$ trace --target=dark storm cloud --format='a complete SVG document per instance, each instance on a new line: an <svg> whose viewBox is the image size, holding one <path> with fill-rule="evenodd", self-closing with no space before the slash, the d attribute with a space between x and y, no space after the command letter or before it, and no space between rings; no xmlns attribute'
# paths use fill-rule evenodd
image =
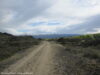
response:
<svg viewBox="0 0 100 75"><path fill-rule="evenodd" d="M0 0L0 31L4 30L3 29L3 28L8 27L16 27L21 24L28 20L30 20L30 19L38 16L43 13L46 9L50 7L52 5L46 0Z"/></svg>
<svg viewBox="0 0 100 75"><path fill-rule="evenodd" d="M86 21L80 24L75 25L71 26L70 25L70 29L65 29L67 28L60 30L63 34L63 31L64 29L66 33L77 33L82 34L90 32L96 32L95 28L96 30L96 28L100 28L100 15L97 15L90 17L86 19Z"/></svg>

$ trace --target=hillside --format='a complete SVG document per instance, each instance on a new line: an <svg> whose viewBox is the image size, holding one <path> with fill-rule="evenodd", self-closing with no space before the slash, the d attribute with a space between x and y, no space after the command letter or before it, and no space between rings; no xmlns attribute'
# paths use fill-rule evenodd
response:
<svg viewBox="0 0 100 75"><path fill-rule="evenodd" d="M17 52L24 50L32 46L33 45L37 44L40 42L36 39L35 39L31 36L14 36L10 34L4 33L0 33L0 61L5 59L13 55Z"/></svg>
<svg viewBox="0 0 100 75"><path fill-rule="evenodd" d="M38 38L47 39L45 38L49 39L56 38L67 37L78 36L80 34L46 34L44 35L34 35L35 38Z"/></svg>
<svg viewBox="0 0 100 75"><path fill-rule="evenodd" d="M1 61L0 68L0 72L3 73L8 73L8 72L17 74L18 73L24 73L28 72L29 73L31 72L32 75L69 75L100 75L100 34L82 35L81 36L65 37L53 39L44 39L39 45L35 46L34 45L39 43L40 41L40 39L36 39L31 36L15 36L8 34L1 33L1 37L0 42L1 40L0 47L0 60L3 60L11 56L15 58L11 58L9 62L8 59L6 64L6 61L2 62ZM16 54L14 53L19 52ZM3 75L5 74L0 74ZM28 48L30 49L27 49Z"/></svg>
<svg viewBox="0 0 100 75"><path fill-rule="evenodd" d="M69 44L67 43L74 45L78 45L86 47L91 46L96 46L97 47L98 46L99 48L100 42L100 34L91 34L89 35L90 34L86 35L76 36L71 37L67 38L69 37L65 38L60 38L56 40L64 44Z"/></svg>
<svg viewBox="0 0 100 75"><path fill-rule="evenodd" d="M70 64L69 66L70 70L72 73L75 72L78 74L76 75L100 75L100 34L91 34L89 35L84 35L78 36L67 38L63 38L55 39L56 42L62 44L64 46L67 53L67 56L70 58L69 63L66 64Z"/></svg>

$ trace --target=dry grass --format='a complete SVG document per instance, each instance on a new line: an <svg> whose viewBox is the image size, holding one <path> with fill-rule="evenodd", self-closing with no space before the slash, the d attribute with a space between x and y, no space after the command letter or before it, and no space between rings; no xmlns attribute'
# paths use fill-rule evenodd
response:
<svg viewBox="0 0 100 75"><path fill-rule="evenodd" d="M13 55L17 52L22 51L23 49L23 51L28 48L39 43L39 40L36 39L31 36L15 36L5 33L0 33L0 61L1 61L8 58Z"/></svg>
<svg viewBox="0 0 100 75"><path fill-rule="evenodd" d="M69 74L70 75L100 75L100 34L93 34L95 35L90 35L80 36L68 38L63 38L55 39L56 42L61 44L65 47L66 53L67 59L66 57L67 66L65 66L69 69L67 70Z"/></svg>

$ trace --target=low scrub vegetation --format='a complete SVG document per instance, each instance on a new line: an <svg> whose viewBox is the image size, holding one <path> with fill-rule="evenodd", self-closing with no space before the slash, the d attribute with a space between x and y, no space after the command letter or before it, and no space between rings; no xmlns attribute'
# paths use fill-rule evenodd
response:
<svg viewBox="0 0 100 75"><path fill-rule="evenodd" d="M67 44L78 45L86 47L92 46L96 46L100 45L100 34L91 34L89 35L84 35L78 36L67 38L61 38L57 39L57 41L63 44Z"/></svg>
<svg viewBox="0 0 100 75"><path fill-rule="evenodd" d="M67 52L67 57L68 57L70 58L69 63L66 64L70 64L69 69L70 75L71 75L71 73L75 75L100 75L100 34L91 34L89 35L78 36L67 38L61 38L54 40L57 42L61 44L65 47L65 49ZM71 66L72 65L74 66Z"/></svg>
<svg viewBox="0 0 100 75"><path fill-rule="evenodd" d="M36 39L31 36L15 36L5 33L0 33L0 61L4 60L4 59L8 58L13 55L17 52L24 50L30 47L39 43L39 40Z"/></svg>

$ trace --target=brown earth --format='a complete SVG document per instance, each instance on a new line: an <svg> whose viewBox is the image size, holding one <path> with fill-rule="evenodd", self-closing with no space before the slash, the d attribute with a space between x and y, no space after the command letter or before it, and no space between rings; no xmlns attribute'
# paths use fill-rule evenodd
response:
<svg viewBox="0 0 100 75"><path fill-rule="evenodd" d="M67 65L65 65L66 61L65 63L66 55L66 50L65 52L64 47L59 44L57 44L53 42L44 41L44 42L37 46L38 47L33 47L29 49L31 50L26 52L28 53L24 53L23 51L24 54L22 58L18 60L14 63L9 65L9 67L5 68L1 73L1 75L67 75L65 66Z"/></svg>

